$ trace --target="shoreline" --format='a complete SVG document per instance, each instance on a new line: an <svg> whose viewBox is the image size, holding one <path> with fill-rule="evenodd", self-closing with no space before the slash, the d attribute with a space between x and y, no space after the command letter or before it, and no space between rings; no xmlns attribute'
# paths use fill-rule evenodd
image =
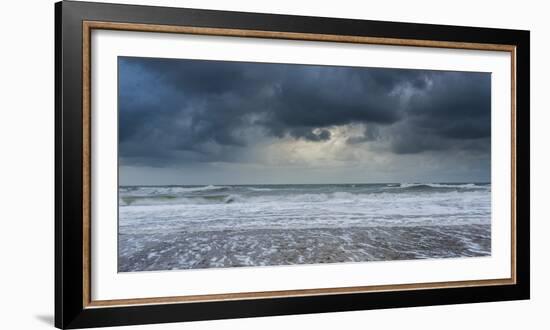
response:
<svg viewBox="0 0 550 330"><path fill-rule="evenodd" d="M119 247L118 272L125 272L238 267L316 264L330 263L428 259L489 256L491 252L491 224L465 224L460 225L349 227L286 229L252 229L242 230L232 229L209 231L182 231L163 234L156 234L154 239L148 234L131 234L119 233Z"/></svg>

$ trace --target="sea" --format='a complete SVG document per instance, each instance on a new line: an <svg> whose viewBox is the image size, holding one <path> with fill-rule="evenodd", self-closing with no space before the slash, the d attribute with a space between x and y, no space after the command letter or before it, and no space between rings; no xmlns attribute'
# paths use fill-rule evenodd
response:
<svg viewBox="0 0 550 330"><path fill-rule="evenodd" d="M118 271L124 272L233 267L274 266L285 265L354 262L363 262L443 258L485 257L491 255L491 183L385 183L381 184L311 184L120 186L119 199Z"/></svg>

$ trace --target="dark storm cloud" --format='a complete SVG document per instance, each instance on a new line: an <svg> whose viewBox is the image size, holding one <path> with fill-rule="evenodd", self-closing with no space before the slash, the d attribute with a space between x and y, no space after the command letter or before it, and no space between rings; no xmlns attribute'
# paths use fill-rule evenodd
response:
<svg viewBox="0 0 550 330"><path fill-rule="evenodd" d="M263 139L287 137L312 141L326 141L332 138L329 128L349 124L366 124L365 136L348 139L350 144L372 141L387 141L390 151L396 153L415 153L452 148L475 151L485 150L490 134L490 74L409 70L273 64L186 60L152 59L120 57L119 62L119 135L121 160L127 163L164 166L175 160L198 162L242 160L247 155L243 147L250 146Z"/></svg>
<svg viewBox="0 0 550 330"><path fill-rule="evenodd" d="M431 86L422 92L414 94L408 102L407 118L403 121L403 125L396 125L402 133L394 132L393 150L398 153L415 153L427 150L460 149L487 151L490 145L491 113L491 103L490 74L478 73L440 72L431 76Z"/></svg>

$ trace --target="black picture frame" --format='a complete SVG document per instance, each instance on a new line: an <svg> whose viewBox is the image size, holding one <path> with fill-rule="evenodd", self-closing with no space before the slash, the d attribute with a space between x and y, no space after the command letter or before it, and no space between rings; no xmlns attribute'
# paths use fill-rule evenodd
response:
<svg viewBox="0 0 550 330"><path fill-rule="evenodd" d="M219 319L361 310L371 309L529 299L530 290L529 217L530 184L529 180L530 144L529 140L530 76L530 31L341 19L189 9L64 1L55 4L55 207L55 326L59 328L78 328ZM122 306L90 307L85 304L85 262L83 242L86 229L82 221L86 208L84 204L86 181L84 177L85 151L83 147L85 128L83 124L83 30L85 21L94 21L266 31L411 40L509 45L515 47L515 107L515 141L516 162L515 193L515 242L516 284L455 287L427 289L315 295L161 304L146 304Z"/></svg>

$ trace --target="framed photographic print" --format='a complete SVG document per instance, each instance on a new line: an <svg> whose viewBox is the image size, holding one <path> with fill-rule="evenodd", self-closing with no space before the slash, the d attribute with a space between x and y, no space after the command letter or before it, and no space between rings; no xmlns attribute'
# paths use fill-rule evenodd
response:
<svg viewBox="0 0 550 330"><path fill-rule="evenodd" d="M261 316L524 299L529 299L529 31L309 17L63 1L56 4L56 327L76 328Z"/></svg>

